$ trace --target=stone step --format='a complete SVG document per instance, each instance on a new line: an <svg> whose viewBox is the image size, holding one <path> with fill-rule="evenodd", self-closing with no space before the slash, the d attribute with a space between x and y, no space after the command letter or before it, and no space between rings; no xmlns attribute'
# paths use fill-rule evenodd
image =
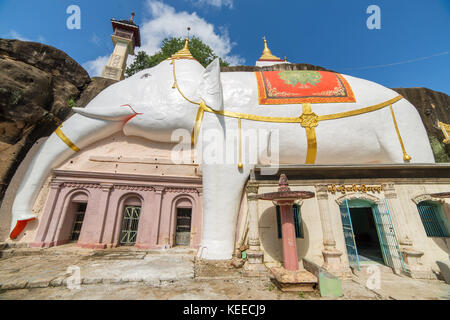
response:
<svg viewBox="0 0 450 320"><path fill-rule="evenodd" d="M317 290L318 278L312 273L308 271L302 269L295 271L289 271L281 267L275 267L270 269L270 272L273 277L272 280L281 291L290 292L311 292Z"/></svg>
<svg viewBox="0 0 450 320"><path fill-rule="evenodd" d="M379 269L381 273L390 274L394 274L393 269L385 265L380 264L376 263L378 264L365 264L360 266L361 268L361 270L356 269L352 269L354 274L358 276L364 275L368 275L372 274L371 269L374 268L378 268L378 271Z"/></svg>
<svg viewBox="0 0 450 320"><path fill-rule="evenodd" d="M38 255L45 256L45 255L54 256L63 255L68 256L70 255L96 257L114 260L119 259L123 260L132 259L143 259L147 254L162 255L190 255L192 256L196 254L196 250L188 248L153 249L138 249L133 247L127 248L121 248L123 247L108 249L86 249L78 247L74 244L60 246L56 247L46 248L12 247L8 244L4 244L0 250L0 259L3 259L20 256L31 256Z"/></svg>

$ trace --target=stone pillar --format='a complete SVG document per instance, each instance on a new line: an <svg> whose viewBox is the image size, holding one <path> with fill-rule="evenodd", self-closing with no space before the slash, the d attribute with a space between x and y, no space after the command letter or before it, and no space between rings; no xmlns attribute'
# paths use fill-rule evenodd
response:
<svg viewBox="0 0 450 320"><path fill-rule="evenodd" d="M84 248L105 249L108 243L103 243L103 232L105 228L106 216L108 210L110 194L114 184L104 183L100 183L100 189L96 193L96 197L92 196L89 199L87 210L85 216L85 221L83 222L83 226L79 241L77 245Z"/></svg>
<svg viewBox="0 0 450 320"><path fill-rule="evenodd" d="M163 195L165 190L165 186L154 186L155 193L153 209L154 211L154 226L152 230L152 238L151 243L159 247L170 247L170 239L165 239L160 237L161 217L161 211Z"/></svg>
<svg viewBox="0 0 450 320"><path fill-rule="evenodd" d="M299 270L298 257L295 232L294 221L292 211L293 201L289 200L287 201L278 201L278 205L280 206L280 210L282 229L283 255L284 264L284 268L289 271L295 271Z"/></svg>
<svg viewBox="0 0 450 320"><path fill-rule="evenodd" d="M424 253L413 247L413 242L409 236L410 232L408 228L407 217L399 200L393 183L386 183L382 184L385 196L394 225L397 238L399 242L401 252L404 260L408 275L413 278L426 279L434 279L435 277L430 267L421 264L420 259Z"/></svg>
<svg viewBox="0 0 450 320"><path fill-rule="evenodd" d="M61 188L61 182L55 181L50 182L50 189L48 197L46 203L43 215L40 219L39 227L34 242L30 244L30 247L45 247L45 239L49 230L54 215L55 209ZM50 244L46 245L50 247Z"/></svg>
<svg viewBox="0 0 450 320"><path fill-rule="evenodd" d="M351 270L343 264L341 262L342 251L336 249L336 243L333 232L331 221L331 216L328 201L328 189L327 185L322 185L320 184L315 186L316 190L316 198L318 203L323 235L323 244L324 248L322 252L324 260L323 268L336 275L343 278L347 278L351 276Z"/></svg>
<svg viewBox="0 0 450 320"><path fill-rule="evenodd" d="M257 276L262 275L267 273L267 269L263 263L264 255L260 248L259 229L258 199L255 197L258 193L258 185L248 185L246 189L247 193L248 208L249 230L249 250L247 250L247 261L244 266L244 272L246 276Z"/></svg>

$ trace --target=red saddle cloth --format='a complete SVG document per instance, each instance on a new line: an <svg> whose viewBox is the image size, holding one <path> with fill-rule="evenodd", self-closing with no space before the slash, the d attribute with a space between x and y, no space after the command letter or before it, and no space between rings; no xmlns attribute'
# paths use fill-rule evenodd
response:
<svg viewBox="0 0 450 320"><path fill-rule="evenodd" d="M310 71L302 70L300 71L267 71L255 72L257 80L259 97L259 104L263 105L284 104L319 103L327 103L356 102L353 91L348 83L342 75L336 73L324 71Z"/></svg>

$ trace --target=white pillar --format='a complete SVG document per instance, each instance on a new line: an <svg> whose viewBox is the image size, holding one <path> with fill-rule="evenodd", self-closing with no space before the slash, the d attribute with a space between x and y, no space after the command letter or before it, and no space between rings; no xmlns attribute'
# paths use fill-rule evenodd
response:
<svg viewBox="0 0 450 320"><path fill-rule="evenodd" d="M316 190L316 198L318 203L321 222L323 237L323 248L322 252L324 259L324 263L322 267L330 272L342 278L347 278L351 277L351 271L348 266L342 264L340 259L342 252L336 249L336 243L333 232L331 221L331 216L328 201L328 185L320 184L315 186Z"/></svg>
<svg viewBox="0 0 450 320"><path fill-rule="evenodd" d="M248 204L249 234L249 249L247 252L247 261L244 266L244 275L249 276L258 276L267 274L267 269L263 263L264 253L260 250L259 227L259 223L258 200L256 197L258 193L258 185L249 185L246 187Z"/></svg>

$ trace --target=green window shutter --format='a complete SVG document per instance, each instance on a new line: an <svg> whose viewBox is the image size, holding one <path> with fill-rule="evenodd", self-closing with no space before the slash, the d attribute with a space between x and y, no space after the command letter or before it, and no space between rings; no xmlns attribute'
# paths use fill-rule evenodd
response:
<svg viewBox="0 0 450 320"><path fill-rule="evenodd" d="M303 235L302 220L300 212L300 206L298 205L294 205L293 208L293 213L294 223L296 238L301 238L305 237ZM276 206L277 227L277 232L279 240L281 237L282 239L282 230L281 219L280 206Z"/></svg>
<svg viewBox="0 0 450 320"><path fill-rule="evenodd" d="M425 230L428 237L450 237L445 227L440 214L438 206L432 203L426 202L421 202L416 206L418 206L418 210Z"/></svg>
<svg viewBox="0 0 450 320"><path fill-rule="evenodd" d="M296 238L303 238L302 217L301 219L300 206L296 204L293 207L294 224L295 228Z"/></svg>
<svg viewBox="0 0 450 320"><path fill-rule="evenodd" d="M280 206L276 206L277 225L277 230L278 238L281 239L282 237L282 232L281 219Z"/></svg>

